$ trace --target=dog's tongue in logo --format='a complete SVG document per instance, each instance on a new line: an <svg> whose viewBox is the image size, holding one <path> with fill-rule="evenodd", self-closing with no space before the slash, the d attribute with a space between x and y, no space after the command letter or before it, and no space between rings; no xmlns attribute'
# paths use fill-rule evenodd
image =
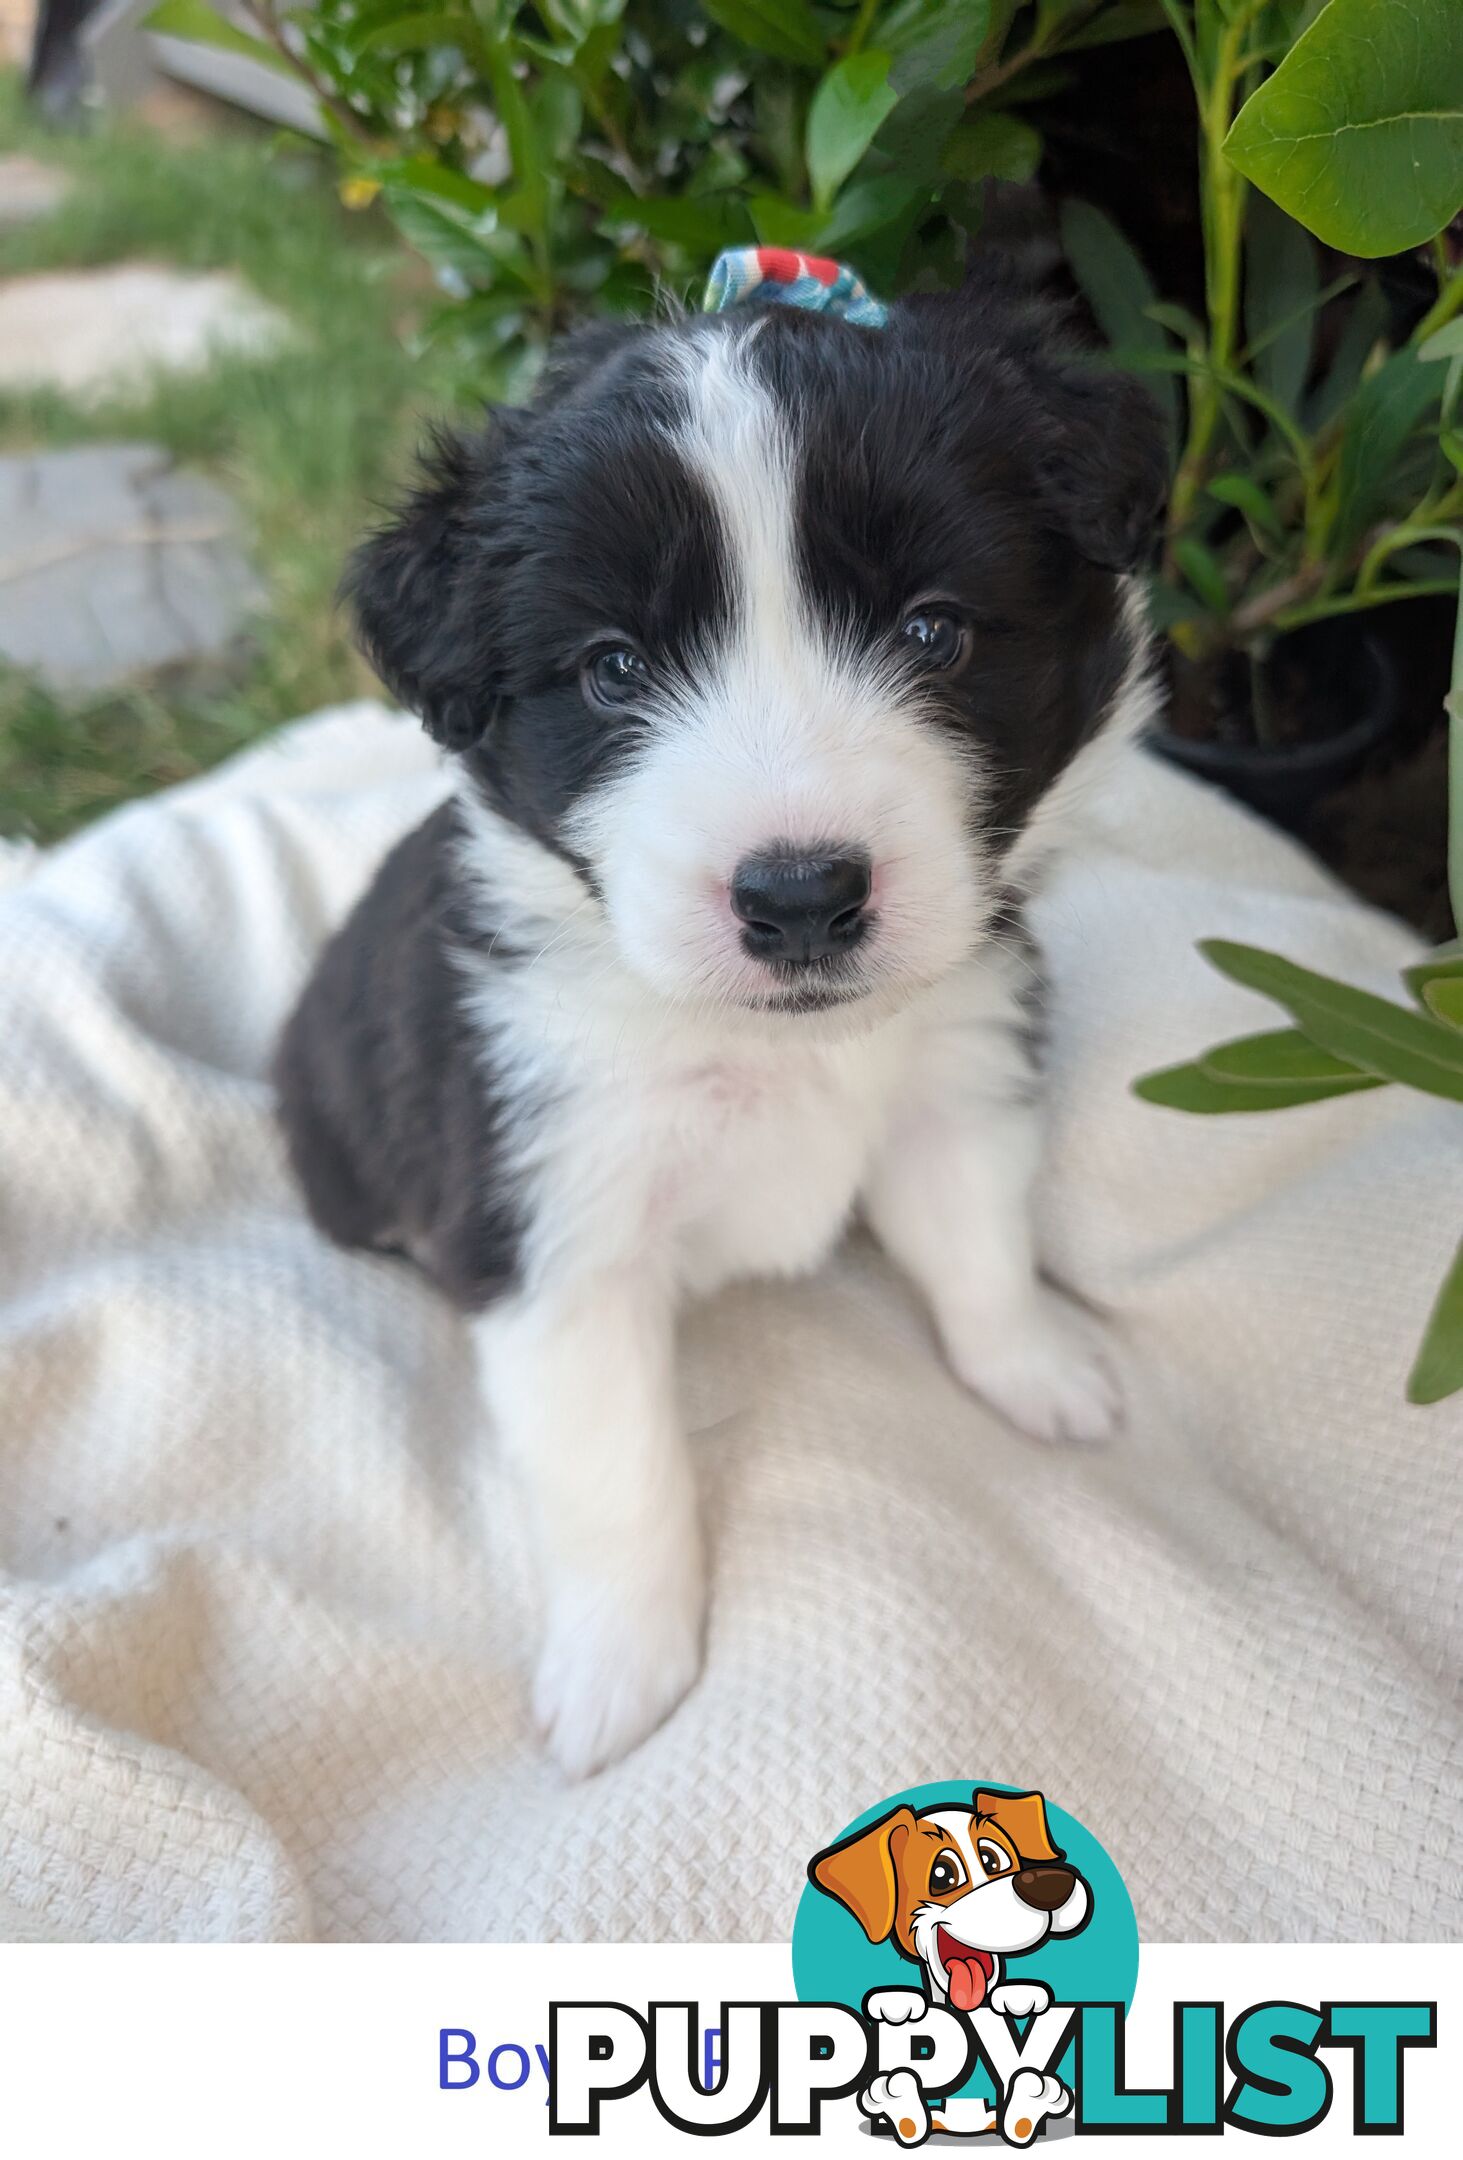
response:
<svg viewBox="0 0 1463 2160"><path fill-rule="evenodd" d="M984 1999L994 1968L994 1961L986 1952L971 1949L955 1940L942 1927L938 1935L938 1953L946 1972L950 2002L960 2012L974 2011Z"/></svg>

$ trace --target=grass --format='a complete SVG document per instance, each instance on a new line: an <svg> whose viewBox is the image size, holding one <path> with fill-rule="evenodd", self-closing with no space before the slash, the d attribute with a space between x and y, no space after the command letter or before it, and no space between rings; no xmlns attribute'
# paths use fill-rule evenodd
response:
<svg viewBox="0 0 1463 2160"><path fill-rule="evenodd" d="M15 78L0 72L0 151L24 150L72 173L73 189L54 217L0 237L0 275L143 258L193 268L235 267L298 326L299 339L270 357L231 358L192 378L172 378L137 397L82 410L53 395L0 395L0 452L105 439L153 440L221 481L241 505L269 600L241 665L224 682L183 679L67 702L13 669L0 668L0 833L51 841L119 802L199 771L279 722L372 685L332 601L342 559L402 469L425 414L442 409L460 389L445 358L420 349L432 291L376 213L342 210L326 158L227 115L206 141L179 143L112 119L81 135L50 134L25 113Z"/></svg>

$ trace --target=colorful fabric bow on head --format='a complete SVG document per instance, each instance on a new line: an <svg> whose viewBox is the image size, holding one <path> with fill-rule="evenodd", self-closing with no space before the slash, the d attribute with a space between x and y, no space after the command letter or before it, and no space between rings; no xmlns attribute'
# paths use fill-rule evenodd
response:
<svg viewBox="0 0 1463 2160"><path fill-rule="evenodd" d="M705 312L722 312L755 297L815 311L832 313L860 327L881 328L888 322L888 308L871 294L852 270L829 259L810 256L786 249L749 247L723 251L712 267L703 304Z"/></svg>

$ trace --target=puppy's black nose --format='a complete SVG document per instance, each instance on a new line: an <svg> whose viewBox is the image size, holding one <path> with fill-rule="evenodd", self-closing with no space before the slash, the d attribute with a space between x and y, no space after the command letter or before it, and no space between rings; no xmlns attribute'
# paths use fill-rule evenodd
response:
<svg viewBox="0 0 1463 2160"><path fill-rule="evenodd" d="M1072 1893L1076 1882L1075 1871L1068 1867L1046 1864L1021 1868L1014 1877L1013 1886L1018 1897L1034 1909L1047 1912L1055 1911L1065 1903Z"/></svg>
<svg viewBox="0 0 1463 2160"><path fill-rule="evenodd" d="M744 925L742 941L747 952L765 960L802 965L852 949L867 928L864 911L871 889L870 865L865 855L805 856L775 851L745 859L737 868L731 884L731 905Z"/></svg>

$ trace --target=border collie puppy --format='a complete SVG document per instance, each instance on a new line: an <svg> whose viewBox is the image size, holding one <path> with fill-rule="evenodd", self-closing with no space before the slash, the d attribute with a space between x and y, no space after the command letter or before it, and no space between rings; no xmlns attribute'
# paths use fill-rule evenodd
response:
<svg viewBox="0 0 1463 2160"><path fill-rule="evenodd" d="M654 1729L696 1677L704 1612L703 1538L674 1386L677 1307L739 1276L794 1276L819 1266L856 1212L927 1298L946 1356L962 1382L1029 1435L1098 1440L1119 1414L1114 1382L1087 1320L1040 1279L1027 1204L1041 1146L1032 1025L1033 954L1020 903L1052 841L1073 761L1147 711L1146 646L1131 573L1149 541L1164 486L1159 424L1144 392L1063 349L1037 303L979 281L957 295L896 303L880 330L770 304L677 322L595 328L562 348L530 408L493 412L481 432L439 441L416 493L357 556L348 580L366 648L386 682L457 760L455 795L396 849L321 961L284 1036L277 1070L290 1153L316 1223L342 1245L408 1253L469 1317L486 1412L528 1498L542 1566L547 1619L532 1707L559 1764L580 1776L613 1761Z"/></svg>

